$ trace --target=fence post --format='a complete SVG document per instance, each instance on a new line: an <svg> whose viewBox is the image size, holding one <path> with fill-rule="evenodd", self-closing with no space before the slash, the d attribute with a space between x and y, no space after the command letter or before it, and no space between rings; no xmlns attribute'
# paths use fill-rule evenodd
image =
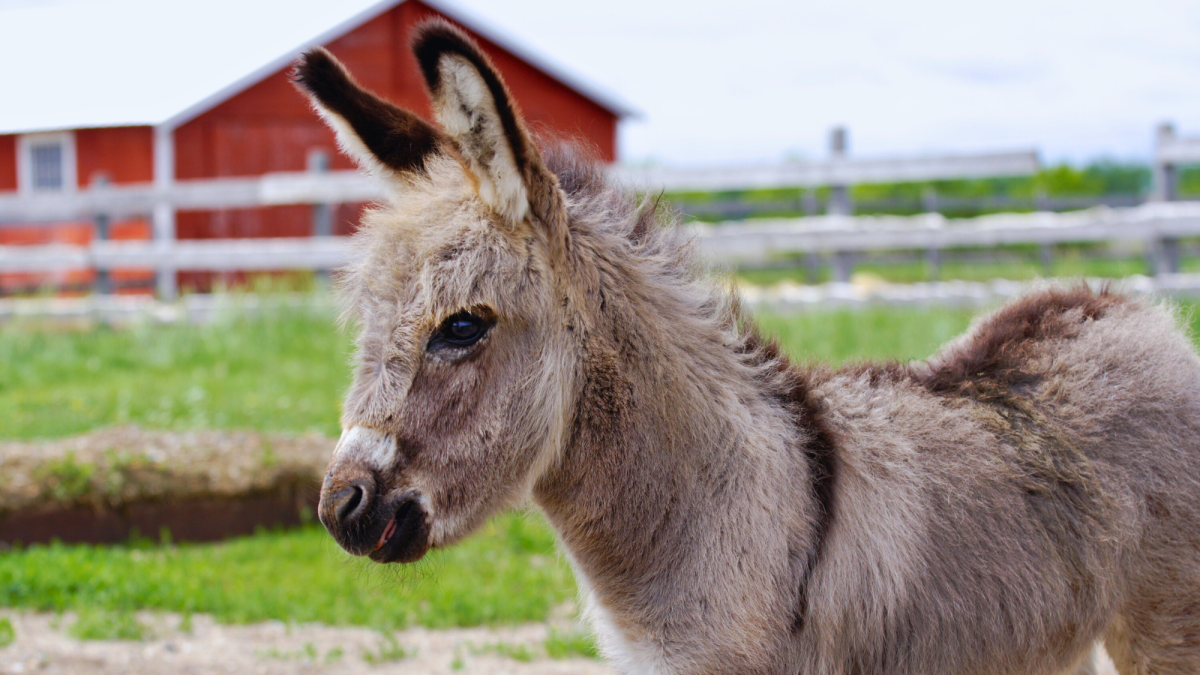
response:
<svg viewBox="0 0 1200 675"><path fill-rule="evenodd" d="M817 284L820 280L820 272L821 260L819 254L813 250L805 254L804 263L806 274L806 280L808 284Z"/></svg>
<svg viewBox="0 0 1200 675"><path fill-rule="evenodd" d="M1034 188L1033 197L1033 206L1035 211L1040 212L1051 211L1048 194L1045 189L1041 187Z"/></svg>
<svg viewBox="0 0 1200 675"><path fill-rule="evenodd" d="M830 186L831 192L827 212L831 215L850 215L852 211L852 205L850 201L848 185L832 182ZM830 158L835 163L846 158L848 142L848 132L845 127L839 126L832 129L830 133Z"/></svg>
<svg viewBox="0 0 1200 675"><path fill-rule="evenodd" d="M815 189L804 189L801 200L802 209L805 216L817 215L820 210L819 201Z"/></svg>
<svg viewBox="0 0 1200 675"><path fill-rule="evenodd" d="M171 249L176 237L175 209L171 199L170 191L174 184L174 153L172 129L164 126L156 126L154 137L154 183L159 197L153 208L153 237L164 256ZM174 300L177 296L176 268L168 263L160 263L156 271L157 281L156 287L159 298L168 301Z"/></svg>
<svg viewBox="0 0 1200 675"><path fill-rule="evenodd" d="M1163 150L1175 141L1176 136L1174 126L1168 122L1164 122L1156 128L1156 150L1153 175L1152 200L1157 201L1173 201L1176 197L1177 168L1174 163L1163 157Z"/></svg>
<svg viewBox="0 0 1200 675"><path fill-rule="evenodd" d="M317 238L333 236L333 208L331 204L325 203L317 203L312 205L312 236ZM330 164L330 159L328 153L321 149L317 148L310 151L307 158L307 171L318 175L328 173ZM327 286L329 278L329 269L318 269L315 274L320 286Z"/></svg>
<svg viewBox="0 0 1200 675"><path fill-rule="evenodd" d="M831 256L833 280L839 282L849 282L853 271L855 257L855 253L844 251L836 251Z"/></svg>
<svg viewBox="0 0 1200 675"><path fill-rule="evenodd" d="M927 276L930 281L935 281L939 280L940 274L941 250L935 247L930 247L925 250L924 256L927 269ZM925 213L934 214L938 212L938 197L936 188L931 185L925 187L922 192L922 206Z"/></svg>
<svg viewBox="0 0 1200 675"><path fill-rule="evenodd" d="M926 186L921 193L922 205L924 213L937 213L939 209L938 195L935 187L931 186Z"/></svg>
<svg viewBox="0 0 1200 675"><path fill-rule="evenodd" d="M1156 128L1156 150L1154 164L1152 201L1174 201L1177 196L1177 167L1174 162L1164 157L1164 150L1176 140L1175 126L1166 121ZM1166 237L1157 239L1148 243L1149 266L1154 275L1177 273L1179 269L1180 248L1178 239Z"/></svg>
<svg viewBox="0 0 1200 675"><path fill-rule="evenodd" d="M1180 254L1180 244L1178 239L1169 237L1150 239L1146 245L1148 267L1153 275L1172 274L1179 272Z"/></svg>
<svg viewBox="0 0 1200 675"><path fill-rule="evenodd" d="M930 281L938 281L940 276L941 250L935 247L927 248L924 256L927 269L927 276Z"/></svg>
<svg viewBox="0 0 1200 675"><path fill-rule="evenodd" d="M332 212L332 205L325 203L312 204L312 237L327 237L333 235ZM314 149L308 153L307 162L307 170L318 175L329 173L330 159L328 153L321 149Z"/></svg>
<svg viewBox="0 0 1200 675"><path fill-rule="evenodd" d="M94 215L95 229L94 242L107 241L110 237L110 216L103 212L99 212ZM102 295L110 294L113 290L109 270L98 266L95 271L94 293ZM91 182L91 189L97 192L102 192L108 187L109 181L108 176L102 173L96 175Z"/></svg>
<svg viewBox="0 0 1200 675"><path fill-rule="evenodd" d="M1053 245L1047 242L1043 242L1039 244L1038 252L1039 262L1043 276L1053 276L1054 258L1055 250Z"/></svg>

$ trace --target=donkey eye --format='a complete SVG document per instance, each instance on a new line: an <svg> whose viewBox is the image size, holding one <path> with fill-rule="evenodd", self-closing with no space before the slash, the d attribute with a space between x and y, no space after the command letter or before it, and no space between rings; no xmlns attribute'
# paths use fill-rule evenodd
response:
<svg viewBox="0 0 1200 675"><path fill-rule="evenodd" d="M465 347L473 345L483 337L490 327L490 322L469 312L459 312L444 321L431 338L427 349L433 351L450 347Z"/></svg>

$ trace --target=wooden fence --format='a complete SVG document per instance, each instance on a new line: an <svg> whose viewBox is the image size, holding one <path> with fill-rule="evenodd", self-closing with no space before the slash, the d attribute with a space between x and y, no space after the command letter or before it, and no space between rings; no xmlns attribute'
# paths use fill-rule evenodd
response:
<svg viewBox="0 0 1200 675"><path fill-rule="evenodd" d="M951 248L1036 244L1043 245L1131 240L1146 243L1157 273L1172 273L1178 271L1179 238L1200 237L1200 202L1157 202L1129 208L1100 208L1068 213L999 214L952 221L936 214L902 217L875 216L869 217L832 216L739 222L714 225L693 224L701 240L702 251L713 260L733 264L764 264L780 256L803 254L828 255L834 262L835 280L848 280L855 256L878 251L912 250L936 253ZM99 241L87 247L64 246L0 247L0 272L35 272L69 268L94 268L100 270L145 267L193 270L326 270L346 263L351 252L348 238L338 237L124 242Z"/></svg>
<svg viewBox="0 0 1200 675"><path fill-rule="evenodd" d="M827 255L833 262L835 279L845 280L857 256L876 251L924 251L935 266L945 248L1133 240L1144 242L1156 272L1170 273L1179 269L1179 238L1200 237L1200 203L1162 201L1129 208L1097 208L1071 213L1002 214L952 221L933 213L906 217L849 217L845 187L854 184L1025 174L1038 170L1037 154L1031 151L886 159L850 159L845 152L845 130L835 130L831 142L832 159L822 163L703 169L613 168L611 179L642 189L719 190L808 185L830 185L841 205L828 216L697 225L706 252L715 259L740 264L762 264L784 254ZM355 171L321 171L278 173L258 177L165 182L131 186L99 186L73 193L0 195L0 224L92 219L99 221L150 214L154 221L155 241L96 241L90 246L0 246L0 273L90 268L103 272L121 268L151 268L158 271L160 298L174 298L174 277L177 270L325 270L341 265L350 253L345 239L334 237L287 239L175 240L173 223L176 210L212 210L293 204L322 205L374 201L387 197L380 183ZM1172 199L1175 166L1200 161L1200 139L1177 138L1171 129L1160 130L1156 164L1162 200ZM328 230L318 224L322 208L314 209L314 233Z"/></svg>

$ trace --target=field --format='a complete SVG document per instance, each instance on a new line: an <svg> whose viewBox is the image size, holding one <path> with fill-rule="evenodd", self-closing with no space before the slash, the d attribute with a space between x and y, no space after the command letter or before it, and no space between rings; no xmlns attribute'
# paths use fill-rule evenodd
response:
<svg viewBox="0 0 1200 675"><path fill-rule="evenodd" d="M273 620L380 628L502 625L544 620L569 607L577 592L568 566L556 550L554 536L538 515L517 512L502 514L461 546L432 554L416 566L382 568L347 557L315 523L292 531L272 531L218 544L177 544L158 537L117 546L37 545L0 553L0 607L77 612L99 637L138 636L137 610L211 615L221 622L244 623ZM350 338L333 327L330 315L322 311L293 310L255 318L232 318L207 325L71 332L12 327L0 330L0 440L62 436L120 422L167 429L238 427L297 433L315 429L332 436L337 432L338 401L349 379ZM969 325L971 312L944 309L900 310L877 308L856 312L843 311L760 317L760 325L797 358L835 362L863 358L911 359L925 356ZM588 651L586 643L569 649Z"/></svg>

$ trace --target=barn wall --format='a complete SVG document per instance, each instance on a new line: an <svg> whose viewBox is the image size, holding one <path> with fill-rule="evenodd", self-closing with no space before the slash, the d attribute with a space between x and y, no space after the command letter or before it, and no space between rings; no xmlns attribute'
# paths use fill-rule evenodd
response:
<svg viewBox="0 0 1200 675"><path fill-rule="evenodd" d="M86 188L102 173L110 182L118 184L129 183L144 183L153 181L153 130L148 126L114 127L75 130L75 139L77 171L79 187Z"/></svg>
<svg viewBox="0 0 1200 675"><path fill-rule="evenodd" d="M153 180L153 136L150 126L74 130L77 181L80 188L87 189L97 175L105 174L112 183L145 183ZM0 229L0 245L35 245L64 244L86 247L96 236L95 222L83 221L19 224L9 223ZM0 295L35 292L48 286L57 287L60 293L75 294L90 292L96 278L94 269L66 269L50 273L0 273ZM154 270L118 269L112 271L109 278L111 291L120 294L149 292L154 286ZM17 190L16 135L0 135L0 191ZM116 240L145 240L151 237L151 225L144 217L110 222L108 232L110 238Z"/></svg>
<svg viewBox="0 0 1200 675"><path fill-rule="evenodd" d="M330 158L332 169L353 169L353 163L338 151L334 136L290 82L286 67L219 104L174 130L177 180L217 177L252 176L268 172L306 170L311 152L320 150ZM441 14L416 0L407 0L324 46L340 59L363 86L428 119L433 118L422 79L408 45L413 28L421 21ZM579 138L596 149L598 156L606 161L615 161L617 116L477 35L472 34L500 69L536 134ZM306 205L251 209L181 212L176 217L177 236L182 239L240 237L307 236L312 232L312 209ZM335 213L335 234L351 234L363 205L341 205ZM213 275L183 272L180 284L202 289L210 285Z"/></svg>
<svg viewBox="0 0 1200 675"><path fill-rule="evenodd" d="M337 153L333 137L288 80L287 67L225 101L175 130L177 175L179 179L255 175L265 172L304 170L309 150L319 147L332 155L335 168L352 168L351 162ZM408 48L409 35L418 22L441 14L416 0L408 0L326 45L349 69L362 85L429 119L430 110L415 60ZM596 147L604 160L615 161L617 116L481 37L474 35L503 73L518 102L535 131L581 138Z"/></svg>
<svg viewBox="0 0 1200 675"><path fill-rule="evenodd" d="M16 135L0 135L0 192L7 191L17 191L17 179Z"/></svg>

